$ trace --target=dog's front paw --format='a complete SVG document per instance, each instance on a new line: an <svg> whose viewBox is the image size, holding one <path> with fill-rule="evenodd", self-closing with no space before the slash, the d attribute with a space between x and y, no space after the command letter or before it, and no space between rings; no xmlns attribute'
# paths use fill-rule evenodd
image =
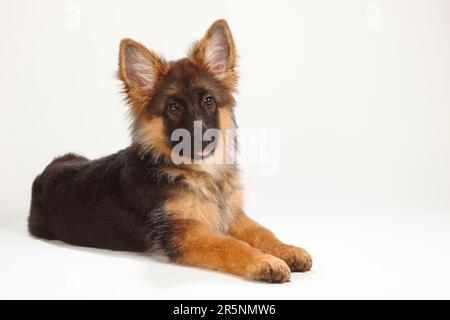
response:
<svg viewBox="0 0 450 320"><path fill-rule="evenodd" d="M280 251L278 256L288 264L292 272L305 272L310 270L312 266L312 259L310 254L304 249L293 246L287 246Z"/></svg>
<svg viewBox="0 0 450 320"><path fill-rule="evenodd" d="M256 261L249 266L248 271L248 279L263 281L275 283L282 283L288 281L290 278L290 269L288 265L282 260L273 256L269 255L264 255L262 258Z"/></svg>

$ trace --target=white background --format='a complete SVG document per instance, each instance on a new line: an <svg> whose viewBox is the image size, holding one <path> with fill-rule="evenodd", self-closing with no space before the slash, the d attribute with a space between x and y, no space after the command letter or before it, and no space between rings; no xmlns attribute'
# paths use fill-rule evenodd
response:
<svg viewBox="0 0 450 320"><path fill-rule="evenodd" d="M450 298L450 36L450 2L445 0L245 1L120 1L2 0L0 4L0 128L2 173L0 187L0 298L287 298ZM285 241L303 246L313 253L314 265L311 273L293 275L291 282L280 286L245 281L233 276L168 264L161 258L75 247L32 239L27 235L26 226L32 180L54 156L71 150L93 158L112 153L128 145L126 109L121 100L120 84L115 78L119 40L124 37L134 38L170 59L180 58L192 42L200 37L217 17L227 19L232 29L240 56L240 81L237 112L238 122L242 129L272 128L280 132L278 170L273 175L263 175L259 166L245 166L246 208L250 215L270 227Z"/></svg>

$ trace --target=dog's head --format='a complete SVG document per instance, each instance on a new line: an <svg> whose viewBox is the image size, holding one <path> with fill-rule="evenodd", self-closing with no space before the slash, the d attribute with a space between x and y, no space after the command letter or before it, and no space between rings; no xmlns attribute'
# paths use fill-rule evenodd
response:
<svg viewBox="0 0 450 320"><path fill-rule="evenodd" d="M214 154L227 129L235 128L233 109L235 102L233 96L237 82L235 45L229 27L225 20L218 20L212 24L202 39L194 44L185 58L175 61L167 61L142 45L130 39L123 39L120 45L119 62L119 78L123 81L125 91L130 107L133 141L145 151L157 157L173 158L175 152L185 159L202 161ZM181 141L183 148L177 149ZM223 136L218 138L217 133Z"/></svg>

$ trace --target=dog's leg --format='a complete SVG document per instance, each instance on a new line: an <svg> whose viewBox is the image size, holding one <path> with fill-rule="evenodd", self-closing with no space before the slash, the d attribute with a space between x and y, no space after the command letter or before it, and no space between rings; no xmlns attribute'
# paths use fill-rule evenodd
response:
<svg viewBox="0 0 450 320"><path fill-rule="evenodd" d="M269 254L280 258L286 262L292 271L297 271L304 272L310 270L312 263L311 257L306 250L290 245L285 244L276 238L272 232L251 219L243 213L238 213L233 223L230 227L229 234L237 239L241 240L260 250Z"/></svg>
<svg viewBox="0 0 450 320"><path fill-rule="evenodd" d="M176 230L175 235L172 239L172 243L177 249L177 255L171 258L176 262L185 265L203 267L242 276L248 279L282 283L288 281L290 277L290 270L287 264L282 260L271 255L266 254L242 241L226 235L214 232L203 226L199 223L191 220L176 223Z"/></svg>

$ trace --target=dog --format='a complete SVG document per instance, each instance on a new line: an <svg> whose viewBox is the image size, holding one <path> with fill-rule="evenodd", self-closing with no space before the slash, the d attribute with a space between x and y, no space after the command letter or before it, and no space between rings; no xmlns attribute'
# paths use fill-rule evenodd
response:
<svg viewBox="0 0 450 320"><path fill-rule="evenodd" d="M236 162L228 161L213 163L207 161L237 152L232 143L236 137L226 132L236 130L234 97L238 78L236 67L237 55L234 40L226 20L218 20L212 24L203 37L192 46L186 57L175 61L167 61L134 40L124 39L120 42L118 77L122 82L130 113L132 142L129 147L109 156L93 160L71 153L55 158L33 182L28 228L31 236L51 240L59 240L72 245L138 252L159 252L179 264L206 268L237 275L252 280L280 283L288 281L292 272L304 272L311 269L312 258L304 249L283 243L270 231L247 216L243 208L243 191ZM171 138L179 131L190 134L190 147L185 148L176 157L173 152L178 144ZM209 140L199 139L195 129L203 135L210 129L220 134Z"/></svg>

